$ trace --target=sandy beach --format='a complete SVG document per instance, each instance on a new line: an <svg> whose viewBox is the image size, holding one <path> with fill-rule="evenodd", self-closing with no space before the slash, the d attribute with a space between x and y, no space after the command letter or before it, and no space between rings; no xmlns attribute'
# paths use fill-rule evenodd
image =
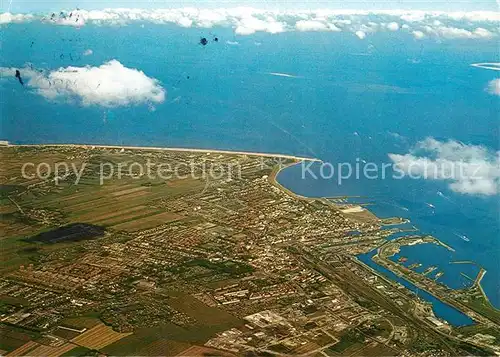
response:
<svg viewBox="0 0 500 357"><path fill-rule="evenodd" d="M132 146L105 145L83 144L22 144L18 145L4 142L4 146L25 147L69 147L93 149L93 148L106 149L140 150L166 151L175 152L192 152L196 153L219 154L245 155L250 156L280 158L301 161L323 162L320 159L275 153L250 152L212 149L183 148L165 147Z"/></svg>

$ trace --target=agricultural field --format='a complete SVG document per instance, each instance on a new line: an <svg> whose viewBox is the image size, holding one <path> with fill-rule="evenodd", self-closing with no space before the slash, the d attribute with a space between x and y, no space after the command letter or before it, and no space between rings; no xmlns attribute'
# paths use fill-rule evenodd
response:
<svg viewBox="0 0 500 357"><path fill-rule="evenodd" d="M365 342L365 336L360 332L356 330L348 330L340 336L340 340L337 343L325 350L326 353L333 356L340 355L350 355L363 347Z"/></svg>
<svg viewBox="0 0 500 357"><path fill-rule="evenodd" d="M145 356L173 356L177 355L187 349L191 346L189 343L169 340L167 339L161 339L163 340L158 340L146 346L138 351L138 355Z"/></svg>
<svg viewBox="0 0 500 357"><path fill-rule="evenodd" d="M13 351L7 354L8 356L13 357L26 355L30 353L30 351L34 350L40 346L41 345L33 341L29 341L19 347Z"/></svg>
<svg viewBox="0 0 500 357"><path fill-rule="evenodd" d="M202 191L204 186L203 182L194 179L172 180L168 181L143 177L130 177L126 171L121 179L104 181L102 185L99 179L100 169L98 162L145 162L145 157L141 155L99 155L88 158L87 154L78 150L42 150L34 148L4 148L0 152L3 166L0 177L9 178L0 183L0 226L2 243L0 272L9 271L16 267L36 262L39 256L49 252L53 249L45 244L27 244L29 240L42 242L51 240L51 232L59 234L58 230L61 225L83 224L94 225L102 229L129 232L151 228L170 222L183 219L182 215L157 206L155 202L165 197L180 197L189 193ZM44 163L52 167L63 162L79 168L87 164L77 185L70 178L49 184L43 179L28 179L21 177L22 165L27 162L35 164ZM28 176L34 175L35 169L27 170ZM40 174L45 175L45 171L41 169ZM76 234L71 239L78 239ZM58 248L62 248L60 240Z"/></svg>
<svg viewBox="0 0 500 357"><path fill-rule="evenodd" d="M156 327L136 329L133 335L128 336L102 349L103 352L113 355L124 355L128 354L153 356L154 355L164 355L161 353L155 353L161 350L169 350L173 353L168 356L179 353L194 344L201 344L215 333L220 332L233 327L243 326L244 322L221 309L207 306L195 298L187 294L171 291L165 291L163 294L165 304L169 306L192 319L193 323L188 326L182 327L166 321L161 325ZM164 338L168 335L168 339Z"/></svg>
<svg viewBox="0 0 500 357"><path fill-rule="evenodd" d="M111 328L103 324L100 324L96 326L76 337L71 340L72 343L91 349L99 350L131 334L132 333L120 333L116 332Z"/></svg>
<svg viewBox="0 0 500 357"><path fill-rule="evenodd" d="M6 351L13 351L20 348L24 347L26 349L30 349L32 345L33 347L37 344L31 340L41 337L39 333L26 330L17 327L5 325L0 325L0 349Z"/></svg>
<svg viewBox="0 0 500 357"><path fill-rule="evenodd" d="M396 355L396 351L390 347L380 343L374 342L364 348L358 351L357 351L356 355L363 356L371 356L375 357L382 356L391 356Z"/></svg>
<svg viewBox="0 0 500 357"><path fill-rule="evenodd" d="M121 169L118 180L101 180L101 175L105 175L98 163L118 163L125 164L131 162L147 165L144 155L99 155L86 162L80 156L77 160L74 153L52 155L40 150L25 148L8 149L2 148L1 155L3 166L2 175L9 178L9 183L1 185L0 196L2 202L0 228L4 228L5 233L4 238L24 235L46 230L43 226L49 223L87 223L118 230L133 231L149 228L183 218L174 212L169 212L155 206L154 202L164 197L180 197L189 193L203 190L204 183L194 178L163 180L155 177L151 179L145 175ZM57 181L55 185L47 186L45 181L39 178L27 179L21 176L23 161L36 165L42 163L53 170L52 166L63 163L83 170L77 184L69 179ZM35 169L24 170L30 176L35 176ZM40 175L46 175L44 171L40 169Z"/></svg>
<svg viewBox="0 0 500 357"><path fill-rule="evenodd" d="M73 350L77 346L73 344L69 343L65 343L60 346L54 347L53 346L39 345L35 348L28 351L25 351L18 355L24 355L28 354L29 356L38 357L58 357ZM7 356L12 356L16 355L16 351L12 353Z"/></svg>
<svg viewBox="0 0 500 357"><path fill-rule="evenodd" d="M178 356L202 357L209 356L232 357L236 356L235 355L226 351L223 351L215 349L202 346L192 346L192 347L179 353Z"/></svg>

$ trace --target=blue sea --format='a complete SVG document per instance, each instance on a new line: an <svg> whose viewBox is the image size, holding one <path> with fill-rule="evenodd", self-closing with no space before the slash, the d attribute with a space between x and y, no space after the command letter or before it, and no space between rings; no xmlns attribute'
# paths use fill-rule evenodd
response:
<svg viewBox="0 0 500 357"><path fill-rule="evenodd" d="M2 28L0 66L20 68L29 62L33 67L48 70L71 66L99 66L114 58L128 68L136 68L159 80L167 92L166 100L159 104L118 107L88 106L72 102L49 101L28 87L19 85L14 77L0 81L1 120L0 138L15 143L83 143L225 149L290 154L314 157L330 163L358 162L391 163L388 153L407 154L416 143L430 136L444 142L451 139L470 145L480 145L493 152L499 151L499 97L489 94L484 88L499 72L471 67L472 62L500 62L497 40L418 41L406 33L379 33L362 41L350 33L311 32L259 33L248 36L237 36L228 28L181 28L177 26L133 23L123 27L89 25L79 28L33 23L8 24ZM402 249L401 255L423 264L422 270L433 264L445 273L438 281L456 289L471 286L461 272L474 278L481 266L487 270L482 285L493 305L500 308L499 236L499 195L471 195L454 192L446 181L434 180L352 178L339 184L336 176L326 179L302 176L301 164L282 170L278 178L283 185L297 193L308 196L360 196L358 202L371 203L370 209L380 217L402 216L410 219L422 234L432 234L455 249L451 252L439 246L425 245ZM437 315L455 324L471 323L455 310L433 301ZM221 39L205 46L199 45L200 37ZM473 261L478 265L451 263L464 260ZM80 55L87 49L92 49L92 56ZM269 73L286 73L289 77L273 75ZM317 163L311 171L320 171Z"/></svg>

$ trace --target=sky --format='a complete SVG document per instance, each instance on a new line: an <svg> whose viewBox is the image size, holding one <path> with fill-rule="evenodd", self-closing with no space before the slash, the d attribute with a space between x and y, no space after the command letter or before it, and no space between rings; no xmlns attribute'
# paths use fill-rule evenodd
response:
<svg viewBox="0 0 500 357"><path fill-rule="evenodd" d="M73 9L77 7L88 10L93 9L100 9L112 7L141 8L171 8L190 7L207 8L226 7L247 6L268 9L289 9L293 8L302 9L310 8L361 9L408 9L450 11L499 11L499 5L498 0L336 0L324 1L313 0L309 1L285 0L171 0L145 0L141 2L134 0L50 0L43 1L37 0L1 0L1 11L6 13L9 9L13 13L42 12L65 9Z"/></svg>

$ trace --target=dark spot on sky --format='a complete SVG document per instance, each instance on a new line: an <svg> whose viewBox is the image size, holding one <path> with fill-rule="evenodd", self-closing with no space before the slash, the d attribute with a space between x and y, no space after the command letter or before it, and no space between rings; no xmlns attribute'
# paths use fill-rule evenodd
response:
<svg viewBox="0 0 500 357"><path fill-rule="evenodd" d="M190 79L190 76L188 74L187 79Z"/></svg>
<svg viewBox="0 0 500 357"><path fill-rule="evenodd" d="M21 75L19 70L16 70L15 75L15 76L18 80L20 84L24 86L23 79L22 81Z"/></svg>
<svg viewBox="0 0 500 357"><path fill-rule="evenodd" d="M60 54L59 58L60 56L60 59L64 59L64 54Z"/></svg>
<svg viewBox="0 0 500 357"><path fill-rule="evenodd" d="M207 45L208 41L205 37L201 38L200 43L200 44L204 46Z"/></svg>
<svg viewBox="0 0 500 357"><path fill-rule="evenodd" d="M219 40L218 37L215 37L214 40L216 42L220 41Z"/></svg>

